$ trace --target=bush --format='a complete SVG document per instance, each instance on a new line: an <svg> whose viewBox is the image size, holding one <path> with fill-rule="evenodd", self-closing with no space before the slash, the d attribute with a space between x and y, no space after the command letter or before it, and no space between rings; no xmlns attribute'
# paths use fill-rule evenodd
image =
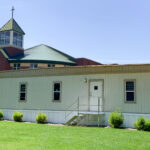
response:
<svg viewBox="0 0 150 150"><path fill-rule="evenodd" d="M23 114L24 113L20 112L15 111L13 114L13 120L17 122L22 122L23 120L22 121L23 115Z"/></svg>
<svg viewBox="0 0 150 150"><path fill-rule="evenodd" d="M36 122L39 123L46 123L47 119L47 117L45 113L42 113L40 111L36 117Z"/></svg>
<svg viewBox="0 0 150 150"><path fill-rule="evenodd" d="M145 131L150 131L150 120L146 119L145 121L144 130Z"/></svg>
<svg viewBox="0 0 150 150"><path fill-rule="evenodd" d="M111 127L115 128L119 128L123 123L124 118L122 113L118 111L116 111L112 112L109 116L109 120L108 121Z"/></svg>
<svg viewBox="0 0 150 150"><path fill-rule="evenodd" d="M0 109L0 120L2 120L4 116L2 111Z"/></svg>
<svg viewBox="0 0 150 150"><path fill-rule="evenodd" d="M139 117L134 124L135 128L138 130L150 131L150 120L148 119L143 118L145 117Z"/></svg>
<svg viewBox="0 0 150 150"><path fill-rule="evenodd" d="M143 118L142 116L138 118L134 124L135 128L138 130L144 130L145 125L145 121L144 116Z"/></svg>

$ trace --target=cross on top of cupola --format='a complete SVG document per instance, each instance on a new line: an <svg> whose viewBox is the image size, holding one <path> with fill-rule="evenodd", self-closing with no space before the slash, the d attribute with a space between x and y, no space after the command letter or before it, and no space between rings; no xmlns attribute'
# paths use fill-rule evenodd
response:
<svg viewBox="0 0 150 150"><path fill-rule="evenodd" d="M2 27L1 29L0 27L0 32L3 31L8 31L13 30L19 33L24 35L25 33L24 32L14 19L13 16L14 18L14 10L15 10L13 6L11 10L12 14L12 18L3 26Z"/></svg>
<svg viewBox="0 0 150 150"><path fill-rule="evenodd" d="M12 20L13 18L14 10L15 10L13 6L12 5L12 10L11 8L12 14Z"/></svg>
<svg viewBox="0 0 150 150"><path fill-rule="evenodd" d="M0 27L0 47L13 46L21 48L23 48L23 37L25 34L24 32L18 24L14 19L13 16L14 18L14 10L15 10L13 6L11 10L12 12L12 18L3 26L2 27L1 29Z"/></svg>
<svg viewBox="0 0 150 150"><path fill-rule="evenodd" d="M0 27L0 32L3 31L8 31L13 30L19 33L24 35L25 34L23 30L21 28L13 18L11 18L1 29Z"/></svg>

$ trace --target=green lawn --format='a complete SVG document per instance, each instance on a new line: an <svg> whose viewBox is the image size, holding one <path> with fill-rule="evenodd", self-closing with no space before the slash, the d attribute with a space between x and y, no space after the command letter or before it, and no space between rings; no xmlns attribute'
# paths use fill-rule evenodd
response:
<svg viewBox="0 0 150 150"><path fill-rule="evenodd" d="M35 124L27 123L23 123L7 122L4 121L0 122L0 150L150 150L150 134L149 132L137 131L132 131L121 129L110 129L94 127L76 127L58 126L54 126Z"/></svg>

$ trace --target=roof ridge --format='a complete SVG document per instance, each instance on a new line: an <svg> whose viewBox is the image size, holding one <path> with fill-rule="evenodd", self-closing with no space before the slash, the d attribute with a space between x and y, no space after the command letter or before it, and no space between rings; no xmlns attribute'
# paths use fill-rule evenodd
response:
<svg viewBox="0 0 150 150"><path fill-rule="evenodd" d="M5 27L11 20L11 19L7 21L0 29L1 32L1 29Z"/></svg>
<svg viewBox="0 0 150 150"><path fill-rule="evenodd" d="M63 55L68 57L75 61L75 58L65 53L60 51L61 50L57 50L57 49L52 47L45 44L40 44L36 46L34 46L25 50L26 51L36 47L42 46L42 45L52 49L53 50L62 54Z"/></svg>
<svg viewBox="0 0 150 150"><path fill-rule="evenodd" d="M4 49L1 48L0 51L6 59L9 59L9 56Z"/></svg>
<svg viewBox="0 0 150 150"><path fill-rule="evenodd" d="M0 28L0 31L8 31L13 30L19 33L24 34L26 34L24 32L15 20L16 19L11 18L9 21Z"/></svg>
<svg viewBox="0 0 150 150"><path fill-rule="evenodd" d="M14 22L18 27L23 33L24 35L25 33L24 32L19 25L13 17L12 21L13 19L12 25L14 29Z"/></svg>
<svg viewBox="0 0 150 150"><path fill-rule="evenodd" d="M67 54L56 49L50 46L46 45L44 45L52 49L57 52L58 52L67 57L69 57L69 59L75 61L76 62L75 58Z"/></svg>
<svg viewBox="0 0 150 150"><path fill-rule="evenodd" d="M74 58L77 59L84 59L92 61L96 63L103 64L90 58L82 57L78 57L80 58Z"/></svg>
<svg viewBox="0 0 150 150"><path fill-rule="evenodd" d="M49 48L56 52L60 53L60 54L64 55L64 56L69 58L69 60L76 62L76 59L73 57L67 54L56 49L52 47L45 44L41 44L27 49L24 51L27 51L33 48L35 48L43 45L44 46Z"/></svg>
<svg viewBox="0 0 150 150"><path fill-rule="evenodd" d="M33 48L38 47L42 45L45 45L43 44L38 44L40 45L33 46L29 48L25 49L25 51L29 50Z"/></svg>

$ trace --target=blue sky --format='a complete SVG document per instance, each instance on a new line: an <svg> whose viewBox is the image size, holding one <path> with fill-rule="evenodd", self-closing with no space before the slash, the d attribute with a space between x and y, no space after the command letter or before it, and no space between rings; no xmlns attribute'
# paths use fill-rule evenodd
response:
<svg viewBox="0 0 150 150"><path fill-rule="evenodd" d="M0 26L4 25L11 17L11 7L14 6L15 10L14 18L26 33L25 38L25 49L37 45L42 44L46 44L62 51L75 57L84 57L88 58L104 63L118 63L122 64L143 63L150 63L150 0L81 0L14 0L0 0Z"/></svg>

